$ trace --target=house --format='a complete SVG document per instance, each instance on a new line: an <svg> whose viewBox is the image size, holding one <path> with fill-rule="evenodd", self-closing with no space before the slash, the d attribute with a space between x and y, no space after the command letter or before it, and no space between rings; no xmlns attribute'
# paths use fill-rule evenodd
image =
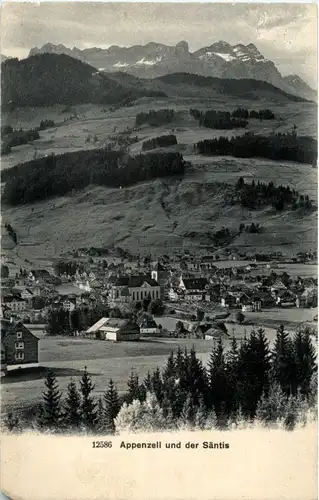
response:
<svg viewBox="0 0 319 500"><path fill-rule="evenodd" d="M28 307L28 302L20 297L19 295L9 295L2 298L2 303L7 306L10 310L14 312L18 312L25 311Z"/></svg>
<svg viewBox="0 0 319 500"><path fill-rule="evenodd" d="M38 344L39 340L36 336L32 334L30 330L20 322L17 322L1 319L1 340L2 344L1 357L4 359L8 369L20 367L31 367L38 366Z"/></svg>
<svg viewBox="0 0 319 500"><path fill-rule="evenodd" d="M102 318L86 331L86 335L94 338L102 340L123 341L127 341L138 340L140 337L140 329L138 325L133 321L129 319L124 319L103 317L105 318Z"/></svg>
<svg viewBox="0 0 319 500"><path fill-rule="evenodd" d="M141 301L149 296L152 299L159 299L161 295L160 284L155 280L146 275L139 275L137 276L122 276L118 277L112 286L110 291L109 298L111 301L118 302L127 302L127 292L122 296L122 291L128 288L130 301Z"/></svg>
<svg viewBox="0 0 319 500"><path fill-rule="evenodd" d="M33 293L31 289L27 288L25 288L25 289L21 291L21 298L28 301L32 299L33 295Z"/></svg>
<svg viewBox="0 0 319 500"><path fill-rule="evenodd" d="M275 293L286 290L287 288L283 283L281 279L277 279L273 285L271 287L271 291Z"/></svg>
<svg viewBox="0 0 319 500"><path fill-rule="evenodd" d="M171 287L168 293L168 297L170 301L175 302L177 302L180 296L175 288Z"/></svg>
<svg viewBox="0 0 319 500"><path fill-rule="evenodd" d="M51 279L51 275L50 274L47 270L43 269L38 269L40 270L31 270L29 274L29 276L33 281L42 280L46 281Z"/></svg>
<svg viewBox="0 0 319 500"><path fill-rule="evenodd" d="M235 307L237 303L237 298L234 294L230 293L225 293L227 294L221 295L221 301L220 303L222 307Z"/></svg>
<svg viewBox="0 0 319 500"><path fill-rule="evenodd" d="M277 293L276 301L276 305L278 306L285 307L295 307L296 305L296 301L297 297L294 293L287 289Z"/></svg>
<svg viewBox="0 0 319 500"><path fill-rule="evenodd" d="M76 299L74 298L64 298L62 302L62 306L65 311L69 311L70 312L75 310L76 306Z"/></svg>
<svg viewBox="0 0 319 500"><path fill-rule="evenodd" d="M304 291L297 297L296 302L296 306L299 307L317 307L318 303L318 291L317 287L308 287L304 289Z"/></svg>
<svg viewBox="0 0 319 500"><path fill-rule="evenodd" d="M159 328L154 320L147 318L149 319L145 319L140 326L140 334L143 335L157 335L159 332Z"/></svg>
<svg viewBox="0 0 319 500"><path fill-rule="evenodd" d="M209 281L205 278L186 278L180 277L179 289L184 293L184 299L190 301L199 301L204 300L207 293L207 289L209 288Z"/></svg>
<svg viewBox="0 0 319 500"><path fill-rule="evenodd" d="M229 337L226 326L222 323L214 323L205 333L205 337L204 335L205 340L210 340L222 338L223 339L228 339Z"/></svg>

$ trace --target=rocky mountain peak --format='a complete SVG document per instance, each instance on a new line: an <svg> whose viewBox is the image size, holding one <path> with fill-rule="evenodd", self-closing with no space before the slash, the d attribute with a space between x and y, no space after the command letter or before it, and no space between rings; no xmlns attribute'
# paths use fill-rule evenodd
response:
<svg viewBox="0 0 319 500"><path fill-rule="evenodd" d="M187 42L185 41L181 41L177 43L175 47L175 54L181 56L190 54L189 53L189 46Z"/></svg>

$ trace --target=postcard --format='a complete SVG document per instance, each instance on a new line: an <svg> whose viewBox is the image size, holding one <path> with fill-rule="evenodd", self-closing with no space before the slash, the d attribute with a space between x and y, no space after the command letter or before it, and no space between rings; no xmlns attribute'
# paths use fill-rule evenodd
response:
<svg viewBox="0 0 319 500"><path fill-rule="evenodd" d="M11 500L312 500L317 498L317 394L318 339L317 194L317 5L309 3L119 3L67 2L6 2L2 4L1 23L1 492Z"/></svg>

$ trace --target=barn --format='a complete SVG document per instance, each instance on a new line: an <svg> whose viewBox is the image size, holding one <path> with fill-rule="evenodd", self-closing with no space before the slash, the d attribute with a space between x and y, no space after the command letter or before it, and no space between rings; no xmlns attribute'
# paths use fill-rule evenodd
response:
<svg viewBox="0 0 319 500"><path fill-rule="evenodd" d="M140 337L140 329L138 325L133 321L129 319L103 317L86 331L87 336L101 340L124 341L129 341L138 340Z"/></svg>

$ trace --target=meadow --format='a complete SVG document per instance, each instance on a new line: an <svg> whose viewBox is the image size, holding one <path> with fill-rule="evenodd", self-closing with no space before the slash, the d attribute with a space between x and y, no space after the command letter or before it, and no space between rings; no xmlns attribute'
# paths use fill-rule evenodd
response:
<svg viewBox="0 0 319 500"><path fill-rule="evenodd" d="M137 342L124 342L114 343L85 338L55 337L47 336L44 332L38 331L33 333L39 338L39 369L27 372L17 372L9 373L2 381L2 403L3 409L10 407L23 408L28 407L40 400L44 387L44 379L49 369L53 370L57 377L61 390L65 390L72 377L77 382L82 376L85 366L92 377L95 387L94 392L97 397L102 396L110 378L114 380L120 393L125 391L128 378L134 369L139 376L141 381L151 371L158 367L162 368L165 364L169 354L176 351L178 347L190 349L194 346L199 357L205 364L209 361L210 353L216 341L212 340L161 338L144 338ZM262 326L270 346L272 346L278 326L283 322L289 332L293 332L297 327L303 323L317 329L317 325L313 319L318 310L314 309L272 309L256 313L250 312L245 313L246 324L225 323L230 337L234 335L239 340L250 333L252 329L256 329ZM225 339L224 344L226 351L229 346L229 339Z"/></svg>

